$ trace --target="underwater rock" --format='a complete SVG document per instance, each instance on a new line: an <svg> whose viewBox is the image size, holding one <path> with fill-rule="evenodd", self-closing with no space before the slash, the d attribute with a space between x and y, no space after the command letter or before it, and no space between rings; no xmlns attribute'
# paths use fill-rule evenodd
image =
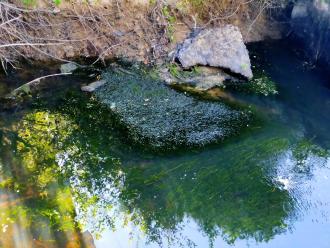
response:
<svg viewBox="0 0 330 248"><path fill-rule="evenodd" d="M206 65L214 67L218 67L227 69L234 73L241 75L246 78L250 79L253 77L249 55L241 34L237 27L230 25L226 25L220 28L206 29L202 30L196 34L193 34L192 37L185 40L177 50L176 57L185 69L197 65Z"/></svg>
<svg viewBox="0 0 330 248"><path fill-rule="evenodd" d="M110 108L119 121L125 128L128 132L130 138L135 142L146 145L150 145L155 148L162 148L171 149L183 146L202 146L210 143L219 141L238 132L242 127L246 126L249 120L249 114L243 111L234 109L221 102L212 102L202 101L178 92L168 87L161 80L156 80L144 73L136 71L130 74L115 70L108 69L108 72L104 73L102 77L107 83L95 91L96 97L104 104Z"/></svg>
<svg viewBox="0 0 330 248"><path fill-rule="evenodd" d="M215 87L218 86L220 87L223 86L225 81L238 81L240 80L226 73L220 68L200 66L193 72L178 71L177 75L173 75L168 68L164 68L160 70L159 75L167 84L172 85L187 85L193 87L197 90L202 91L206 91Z"/></svg>

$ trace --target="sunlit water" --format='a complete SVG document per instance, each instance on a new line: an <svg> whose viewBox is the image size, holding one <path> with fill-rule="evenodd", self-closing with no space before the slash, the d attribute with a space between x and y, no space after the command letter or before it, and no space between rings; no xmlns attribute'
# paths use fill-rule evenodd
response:
<svg viewBox="0 0 330 248"><path fill-rule="evenodd" d="M198 149L161 154L151 153L133 145L122 131L115 127L109 112L80 93L69 93L80 84L79 79L65 79L62 83L68 88L64 91L56 89L23 108L0 114L0 247L93 247L93 243L99 248L140 247L307 247L330 248L330 91L327 73L308 64L290 47L280 42L265 44L257 44L250 47L254 63L262 64L264 69L278 85L279 95L267 97L231 93L234 98L255 108L260 120L245 132L221 144Z"/></svg>

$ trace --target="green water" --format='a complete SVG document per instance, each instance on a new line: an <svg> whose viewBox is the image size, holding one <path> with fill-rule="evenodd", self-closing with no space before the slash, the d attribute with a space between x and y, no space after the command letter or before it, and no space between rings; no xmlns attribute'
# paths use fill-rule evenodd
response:
<svg viewBox="0 0 330 248"><path fill-rule="evenodd" d="M277 84L279 94L271 97L247 95L231 92L233 98L256 109L261 120L239 136L230 139L223 143L201 149L187 150L161 154L152 153L132 144L126 134L115 125L108 111L91 99L76 91L82 80L78 78L63 78L61 82L50 82L54 88L43 93L32 103L0 114L0 247L93 247L92 243L101 248L116 247L308 247L330 248L330 132L330 82L325 71L310 66L289 46L282 42L264 44L258 44L250 46L253 63L262 64L264 69Z"/></svg>

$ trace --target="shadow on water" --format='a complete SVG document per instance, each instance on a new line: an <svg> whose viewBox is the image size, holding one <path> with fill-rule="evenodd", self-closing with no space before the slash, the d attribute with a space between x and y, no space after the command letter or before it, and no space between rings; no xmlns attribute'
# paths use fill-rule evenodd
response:
<svg viewBox="0 0 330 248"><path fill-rule="evenodd" d="M239 245L241 240L254 240L257 246L275 240L293 230L296 222L300 221L309 207L300 201L301 193L292 186L312 179L315 168L328 166L327 134L323 133L327 125L324 121L328 119L321 107L327 97L317 72L301 70L301 62L290 55L284 71L275 66L283 55L276 52L277 46L271 44L258 49L258 56L268 58L270 62L265 63L265 69L279 85L280 96L272 98L255 97L239 95L240 99L254 105L265 113L265 121L252 130L225 143L196 151L183 151L177 154L160 155L141 151L128 141L123 142L122 133L115 127L110 113L93 100L76 94L70 94L50 105L42 103L21 112L0 115L0 246L9 247L84 247L93 247L93 242L85 229L92 233L98 247L109 247L109 243L102 243L106 232L113 247L134 246L204 247L208 245L219 246L219 238L227 245ZM207 237L205 246L189 227L197 225L197 233ZM128 237L121 235L121 241L116 241L115 234L132 227ZM264 50L271 52L261 55Z"/></svg>

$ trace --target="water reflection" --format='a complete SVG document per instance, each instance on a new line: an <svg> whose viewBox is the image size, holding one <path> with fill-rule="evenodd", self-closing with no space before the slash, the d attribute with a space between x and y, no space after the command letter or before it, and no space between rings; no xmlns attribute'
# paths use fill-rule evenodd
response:
<svg viewBox="0 0 330 248"><path fill-rule="evenodd" d="M279 85L279 98L262 98L242 96L243 100L254 105L266 115L264 122L252 127L249 133L243 134L220 145L197 151L181 151L175 154L151 154L129 143L124 129L119 129L110 113L92 99L70 94L52 104L42 99L27 109L11 113L0 113L0 247L94 247L94 242L97 247L202 247L227 247L231 245L238 247L329 247L330 201L327 192L330 186L330 164L328 127L329 109L325 108L330 92L324 85L324 75L314 71L302 71L287 49L272 47L264 49L271 52L262 56L272 61L270 68L271 76ZM261 61L266 65L270 62Z"/></svg>
<svg viewBox="0 0 330 248"><path fill-rule="evenodd" d="M290 177L279 172L279 162L289 153L294 175L312 176L309 160L312 156L319 158L328 156L327 152L306 139L292 145L292 137L283 129L276 128L277 137L272 136L269 129L254 135L231 141L219 148L213 148L203 152L164 156L146 154L123 142L123 137L116 133L110 113L94 102L71 96L55 109L39 108L23 114L22 118L2 120L0 157L1 173L1 223L0 245L7 247L30 247L38 246L51 247L93 247L93 242L84 230L88 229L98 239L105 230L133 224L146 236L146 240L160 245L164 243L164 236L169 245L186 247L194 246L193 237L182 234L188 219L193 220L208 238L211 246L219 235L229 244L242 239L253 239L258 242L266 242L289 229L297 218L297 201L287 188Z"/></svg>
<svg viewBox="0 0 330 248"><path fill-rule="evenodd" d="M22 121L11 125L11 129L2 131L1 147L0 151L1 159L0 164L1 186L1 215L0 220L2 231L0 238L1 247L84 247L84 239L75 220L75 210L70 187L67 181L59 172L55 158L58 148L67 136L70 129L65 128L66 124L61 116L42 112L38 112L31 114L27 114ZM92 247L92 245L86 243L86 247Z"/></svg>

